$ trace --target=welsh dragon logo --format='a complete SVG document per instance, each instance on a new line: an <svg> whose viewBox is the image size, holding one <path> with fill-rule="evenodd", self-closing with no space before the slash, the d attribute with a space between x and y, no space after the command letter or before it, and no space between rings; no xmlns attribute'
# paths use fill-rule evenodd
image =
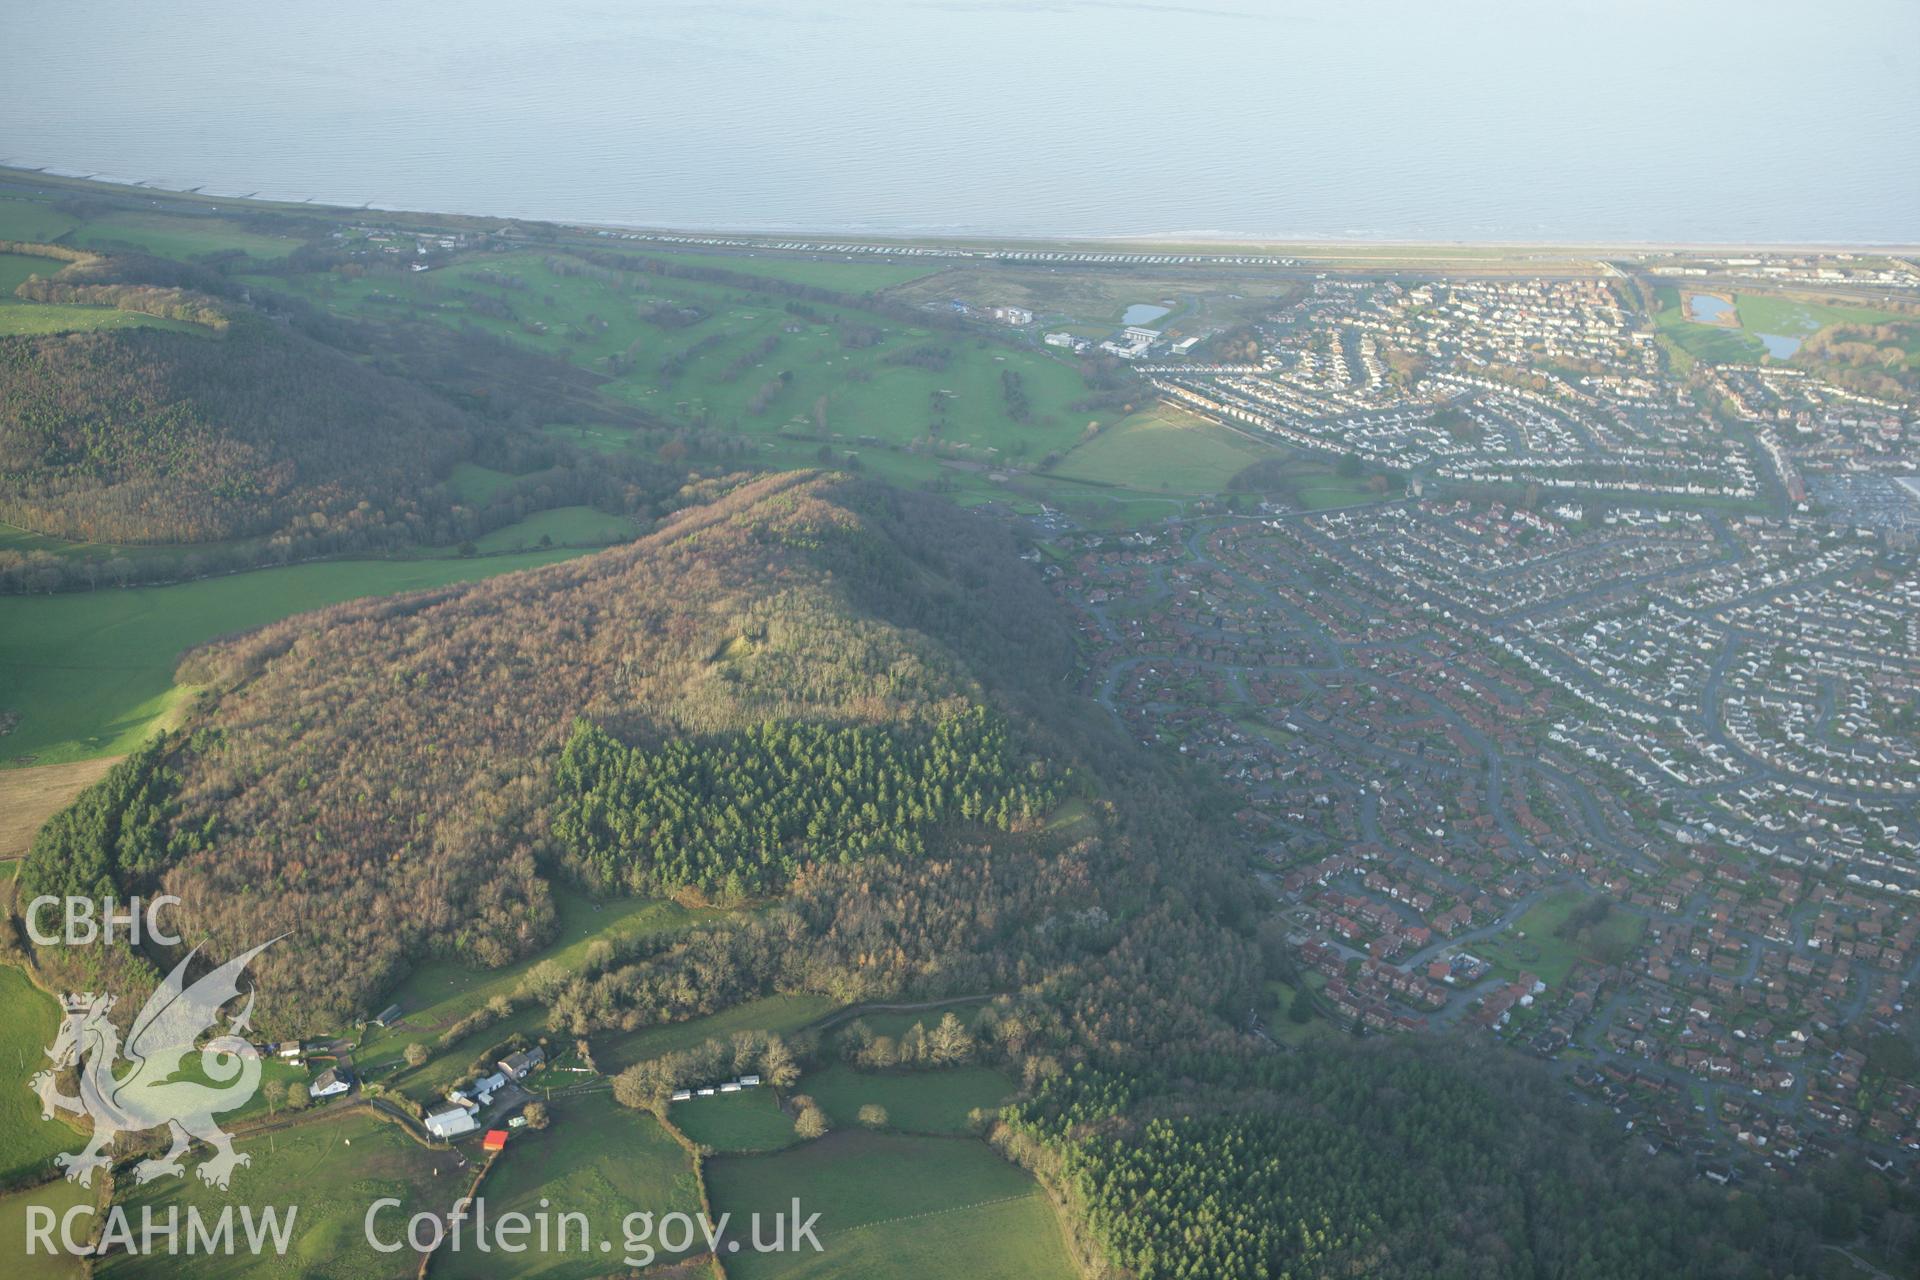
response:
<svg viewBox="0 0 1920 1280"><path fill-rule="evenodd" d="M90 1117L92 1138L83 1151L54 1157L68 1179L89 1186L94 1170L112 1163L106 1153L118 1135L170 1127L173 1145L164 1156L142 1160L133 1170L138 1183L185 1172L181 1160L192 1138L210 1145L216 1153L196 1170L204 1182L225 1190L235 1169L250 1162L212 1118L246 1104L258 1089L262 1072L259 1053L245 1037L254 1003L253 992L222 1033L197 1045L200 1035L214 1028L221 1008L240 995L237 978L270 941L237 956L188 986L185 974L199 947L177 964L134 1019L124 1045L108 1015L115 1001L110 995L72 994L63 1001L64 1019L53 1045L46 1051L54 1069L37 1073L29 1083L41 1100L45 1120L57 1110ZM79 1067L79 1096L61 1093L56 1072ZM200 1072L213 1084L175 1078L192 1054L200 1054ZM123 1061L133 1066L125 1075L116 1074Z"/></svg>

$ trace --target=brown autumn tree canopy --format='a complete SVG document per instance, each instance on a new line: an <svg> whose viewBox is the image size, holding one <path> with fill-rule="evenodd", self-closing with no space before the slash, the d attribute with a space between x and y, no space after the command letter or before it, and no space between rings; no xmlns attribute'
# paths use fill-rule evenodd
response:
<svg viewBox="0 0 1920 1280"><path fill-rule="evenodd" d="M744 482L633 544L538 570L405 597L353 603L286 622L188 656L182 675L212 688L167 763L179 779L170 829L178 859L163 878L181 896L192 935L211 934L220 952L285 932L293 936L261 959L264 1016L292 1002L316 1025L343 1019L376 997L429 948L486 966L533 950L554 924L549 879L560 863L549 830L554 760L579 717L632 745L735 732L771 719L898 727L930 724L987 696L968 669L967 654L992 651L995 670L1060 672L1070 641L1053 604L998 531L935 502L820 474L788 474Z"/></svg>
<svg viewBox="0 0 1920 1280"><path fill-rule="evenodd" d="M297 522L341 518L367 499L400 510L472 448L464 415L422 390L364 367L341 353L252 316L240 316L224 338L146 328L0 340L0 516L37 532L81 540L136 542L203 542L276 532Z"/></svg>

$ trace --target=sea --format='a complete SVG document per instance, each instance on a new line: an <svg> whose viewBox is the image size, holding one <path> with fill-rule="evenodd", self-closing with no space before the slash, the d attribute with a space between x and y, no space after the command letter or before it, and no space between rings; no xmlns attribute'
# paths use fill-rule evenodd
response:
<svg viewBox="0 0 1920 1280"><path fill-rule="evenodd" d="M220 194L635 226L762 232L1192 239L1367 239L1509 242L1914 244L1920 237L1920 2L1904 0L1064 0L772 0L762 3L637 0L333 0L325 5L226 0L5 0L0 5L0 163Z"/></svg>

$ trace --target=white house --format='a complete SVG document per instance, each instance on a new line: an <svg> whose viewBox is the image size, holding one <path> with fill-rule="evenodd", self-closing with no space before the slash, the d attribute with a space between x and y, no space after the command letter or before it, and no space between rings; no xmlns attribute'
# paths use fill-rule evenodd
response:
<svg viewBox="0 0 1920 1280"><path fill-rule="evenodd" d="M351 1072L342 1067L333 1067L324 1072L309 1085L310 1098L320 1099L344 1093L351 1089L354 1079Z"/></svg>
<svg viewBox="0 0 1920 1280"><path fill-rule="evenodd" d="M498 1069L507 1077L516 1081L523 1078L536 1067L543 1065L546 1059L543 1048L536 1046L527 1050L512 1053L497 1063Z"/></svg>

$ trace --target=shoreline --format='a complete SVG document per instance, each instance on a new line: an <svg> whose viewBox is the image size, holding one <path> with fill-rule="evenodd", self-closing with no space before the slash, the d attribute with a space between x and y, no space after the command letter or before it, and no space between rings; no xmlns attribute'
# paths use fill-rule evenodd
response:
<svg viewBox="0 0 1920 1280"><path fill-rule="evenodd" d="M1501 256L1534 253L1628 256L1743 251L1768 253L1902 255L1920 253L1920 239L1879 241L1801 239L1728 241L1586 238L1554 239L1442 237L1350 237L1319 233L1244 235L1216 231L1048 234L929 229L863 230L795 226L768 230L721 225L687 226L596 220L564 220L450 210L413 209L376 203L344 204L313 197L293 199L164 186L153 180L124 179L42 166L0 163L0 182L34 181L200 204L241 204L266 210L546 225L591 233L741 240L752 245L798 240L909 248L946 245L974 249L1003 246L1013 249L1166 254L1183 252L1284 254L1307 258L1340 256L1339 250L1451 250L1496 260Z"/></svg>

